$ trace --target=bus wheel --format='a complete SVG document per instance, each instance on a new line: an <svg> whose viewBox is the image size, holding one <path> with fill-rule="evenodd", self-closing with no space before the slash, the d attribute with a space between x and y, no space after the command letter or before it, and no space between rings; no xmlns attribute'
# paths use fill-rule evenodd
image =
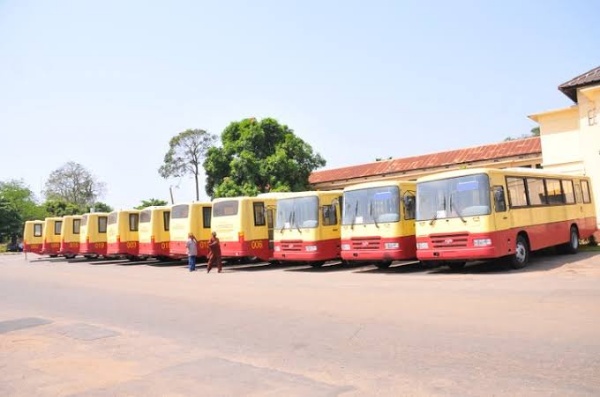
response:
<svg viewBox="0 0 600 397"><path fill-rule="evenodd" d="M528 263L530 254L529 247L527 240L523 235L518 235L517 238L514 255L512 255L510 264L513 269L520 269L525 267Z"/></svg>
<svg viewBox="0 0 600 397"><path fill-rule="evenodd" d="M56 254L52 254L48 256L51 258L55 258L59 256Z"/></svg>
<svg viewBox="0 0 600 397"><path fill-rule="evenodd" d="M314 268L318 268L322 266L326 262L322 261L317 261L319 262L311 262L310 265L311 266Z"/></svg>
<svg viewBox="0 0 600 397"><path fill-rule="evenodd" d="M458 271L464 269L466 262L451 262L447 264L452 271Z"/></svg>
<svg viewBox="0 0 600 397"><path fill-rule="evenodd" d="M392 263L392 261L383 261L375 263L376 267L380 269L385 269L389 268Z"/></svg>
<svg viewBox="0 0 600 397"><path fill-rule="evenodd" d="M76 255L74 254L68 254L70 255L65 255L65 258L68 259L72 259L76 257Z"/></svg>
<svg viewBox="0 0 600 397"><path fill-rule="evenodd" d="M575 226L571 226L570 231L570 236L569 243L567 243L560 247L560 251L565 253L568 254L575 254L578 252L579 244L579 237L577 228Z"/></svg>

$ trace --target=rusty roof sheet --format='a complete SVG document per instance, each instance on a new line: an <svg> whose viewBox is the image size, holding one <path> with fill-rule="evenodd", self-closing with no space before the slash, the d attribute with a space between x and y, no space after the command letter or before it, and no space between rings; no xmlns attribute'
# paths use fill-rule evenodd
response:
<svg viewBox="0 0 600 397"><path fill-rule="evenodd" d="M511 157L515 156L541 153L541 144L539 136L530 138L513 140L499 143L429 154L383 161L313 172L308 179L311 184L327 182L396 173L421 169L440 167L453 164L460 164Z"/></svg>
<svg viewBox="0 0 600 397"><path fill-rule="evenodd" d="M577 103L577 88L598 83L600 83L600 66L599 66L584 73L560 85L559 85L558 89L562 92L572 100Z"/></svg>

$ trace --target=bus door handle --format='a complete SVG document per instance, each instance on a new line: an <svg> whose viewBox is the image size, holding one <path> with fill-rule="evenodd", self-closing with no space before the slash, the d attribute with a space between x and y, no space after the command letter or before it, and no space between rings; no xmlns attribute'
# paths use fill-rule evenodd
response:
<svg viewBox="0 0 600 397"><path fill-rule="evenodd" d="M503 216L503 218L504 220L508 219L508 216Z"/></svg>

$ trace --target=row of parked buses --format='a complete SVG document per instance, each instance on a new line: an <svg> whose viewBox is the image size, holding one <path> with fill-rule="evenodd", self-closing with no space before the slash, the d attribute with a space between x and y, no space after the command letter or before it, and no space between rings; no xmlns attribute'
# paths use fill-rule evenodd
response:
<svg viewBox="0 0 600 397"><path fill-rule="evenodd" d="M576 253L580 239L588 239L596 230L596 218L589 177L555 174L533 169L481 169L451 171L424 177L415 182L392 180L358 184L341 190L288 193L267 193L252 197L218 198L209 203L197 203L102 213L97 213L27 222L24 235L24 250L53 256L62 255L69 258L79 254L89 257L119 256L131 259L153 257L160 259L185 257L188 232L197 237L199 256L206 256L211 230L218 232L223 258L236 259L256 258L262 261L304 263L317 267L330 260L370 262L385 268L395 261L417 259L429 265L446 265L459 269L468 261L506 257L515 269L527 265L531 251L554 246L565 252Z"/></svg>

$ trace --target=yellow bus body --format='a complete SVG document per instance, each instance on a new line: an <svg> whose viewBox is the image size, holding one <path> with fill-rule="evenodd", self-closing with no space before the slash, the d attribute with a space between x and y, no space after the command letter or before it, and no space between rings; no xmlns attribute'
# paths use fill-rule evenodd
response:
<svg viewBox="0 0 600 397"><path fill-rule="evenodd" d="M417 256L424 261L434 261L462 267L465 261L510 257L513 268L524 267L529 259L529 252L552 246L560 246L562 250L574 253L577 249L579 239L589 238L596 230L596 216L589 177L552 173L543 170L522 168L498 169L480 168L452 171L420 178L417 183Z"/></svg>
<svg viewBox="0 0 600 397"><path fill-rule="evenodd" d="M343 198L343 210L341 236L341 258L346 261L369 261L380 267L388 267L392 261L416 259L415 232L415 201L416 187L415 182L394 180L356 184L345 188Z"/></svg>
<svg viewBox="0 0 600 397"><path fill-rule="evenodd" d="M42 253L53 257L57 257L60 249L61 235L62 221L62 217L49 217L45 218L43 230L43 238Z"/></svg>
<svg viewBox="0 0 600 397"><path fill-rule="evenodd" d="M273 238L274 212L277 194L269 194L261 197L246 197L218 198L213 200L211 227L217 234L221 244L221 252L223 257L242 258L250 258L255 257L266 261L271 259L273 255Z"/></svg>
<svg viewBox="0 0 600 397"><path fill-rule="evenodd" d="M125 210L114 211L108 214L107 239L107 256L125 256L131 259L139 256L139 218L140 210L131 209Z"/></svg>
<svg viewBox="0 0 600 397"><path fill-rule="evenodd" d="M139 218L139 255L142 257L149 257L166 258L170 256L170 251L169 247L170 239L170 206L153 206L141 210Z"/></svg>
<svg viewBox="0 0 600 397"><path fill-rule="evenodd" d="M95 257L100 255L107 256L107 233L108 213L97 213L90 213L82 215L80 230L80 252L82 255Z"/></svg>
<svg viewBox="0 0 600 397"><path fill-rule="evenodd" d="M42 253L43 245L43 234L44 226L45 222L40 220L34 220L32 221L26 221L24 226L23 237L23 252Z"/></svg>
<svg viewBox="0 0 600 397"><path fill-rule="evenodd" d="M60 254L65 256L67 258L74 258L80 251L80 236L82 215L69 215L63 217L61 232L61 237Z"/></svg>
<svg viewBox="0 0 600 397"><path fill-rule="evenodd" d="M333 190L331 191L312 191L289 193L277 199L276 210L276 219L274 231L274 249L273 258L278 261L285 262L300 262L309 263L314 266L320 266L326 261L340 258L341 214L342 190Z"/></svg>
<svg viewBox="0 0 600 397"><path fill-rule="evenodd" d="M212 203L208 202L199 202L197 203L188 203L173 205L171 208L170 233L170 255L173 257L183 257L187 255L187 246L188 234L191 233L195 236L197 242L198 257L206 257L208 254L208 242L211 236L211 219Z"/></svg>

